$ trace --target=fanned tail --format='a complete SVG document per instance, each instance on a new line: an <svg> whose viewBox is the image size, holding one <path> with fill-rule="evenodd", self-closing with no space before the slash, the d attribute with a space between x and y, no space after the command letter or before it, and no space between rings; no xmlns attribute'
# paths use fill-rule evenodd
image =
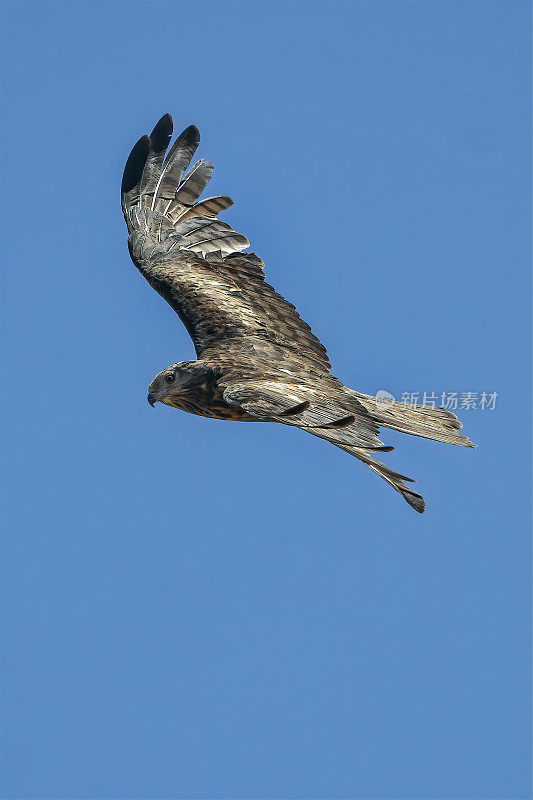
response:
<svg viewBox="0 0 533 800"><path fill-rule="evenodd" d="M346 388L346 391L364 405L370 415L380 426L385 427L401 432L450 444L468 447L477 447L467 436L459 432L462 427L462 423L453 412L442 408L429 405L410 405L406 407L395 400L389 405L381 399Z"/></svg>

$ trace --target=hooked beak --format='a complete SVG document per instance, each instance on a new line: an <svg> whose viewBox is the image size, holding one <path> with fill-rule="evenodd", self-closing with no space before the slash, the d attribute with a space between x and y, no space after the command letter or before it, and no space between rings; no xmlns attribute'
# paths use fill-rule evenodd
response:
<svg viewBox="0 0 533 800"><path fill-rule="evenodd" d="M154 407L157 397L155 393L151 392L149 392L147 398L149 404L153 407Z"/></svg>

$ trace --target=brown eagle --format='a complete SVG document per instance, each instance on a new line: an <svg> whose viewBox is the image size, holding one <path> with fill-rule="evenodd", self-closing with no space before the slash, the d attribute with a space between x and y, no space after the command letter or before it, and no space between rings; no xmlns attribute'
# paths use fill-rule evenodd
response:
<svg viewBox="0 0 533 800"><path fill-rule="evenodd" d="M245 252L251 243L216 216L234 203L227 195L199 199L213 173L213 164L202 158L185 174L200 141L199 131L193 124L183 131L165 156L173 131L172 117L167 114L158 122L150 135L144 135L135 145L127 161L122 182L122 206L129 233L128 245L133 262L152 287L173 307L188 330L196 350L197 360L176 363L161 371L149 385L148 400L153 407L156 401L194 414L225 420L277 422L296 427L328 441L357 458L390 484L417 512L424 512L424 499L404 483L413 481L371 457L370 453L393 450L378 439L379 426L447 443L474 447L467 437L458 432L462 425L451 411L424 405L406 407L393 402L389 405L347 387L331 375L327 351L295 309L264 280L263 262L255 253Z"/></svg>

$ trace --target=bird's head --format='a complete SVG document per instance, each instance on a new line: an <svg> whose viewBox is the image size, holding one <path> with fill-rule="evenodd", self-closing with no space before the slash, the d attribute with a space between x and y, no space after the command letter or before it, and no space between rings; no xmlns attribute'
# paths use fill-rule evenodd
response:
<svg viewBox="0 0 533 800"><path fill-rule="evenodd" d="M211 390L213 380L209 371L195 362L180 362L169 366L160 372L150 383L147 400L153 407L157 401L178 408L183 408L184 402L197 396L197 398Z"/></svg>

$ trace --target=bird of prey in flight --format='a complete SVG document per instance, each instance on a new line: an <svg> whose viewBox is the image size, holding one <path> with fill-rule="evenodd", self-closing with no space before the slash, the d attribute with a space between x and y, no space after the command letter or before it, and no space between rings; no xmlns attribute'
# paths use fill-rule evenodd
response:
<svg viewBox="0 0 533 800"><path fill-rule="evenodd" d="M148 400L152 406L157 402L199 415L222 420L275 422L293 426L324 439L357 458L391 485L417 512L424 512L424 499L406 483L412 481L372 457L373 452L393 450L378 439L379 426L455 445L474 446L460 431L461 423L452 412L426 405L404 407L397 402L387 406L376 398L346 387L332 375L326 349L293 307L265 281L262 260L248 250L250 241L217 216L234 203L228 196L200 198L213 172L213 164L201 158L186 172L199 143L199 130L192 124L180 134L165 157L173 131L172 117L167 114L157 123L151 134L140 138L127 160L122 183L122 206L129 233L128 247L134 264L151 285L179 315L193 341L198 360L177 362L161 371L149 385Z"/></svg>

